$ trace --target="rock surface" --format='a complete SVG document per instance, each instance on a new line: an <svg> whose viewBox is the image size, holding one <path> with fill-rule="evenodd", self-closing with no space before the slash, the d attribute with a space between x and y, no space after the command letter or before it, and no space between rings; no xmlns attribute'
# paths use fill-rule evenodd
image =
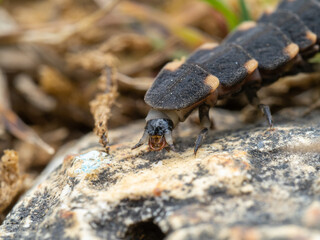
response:
<svg viewBox="0 0 320 240"><path fill-rule="evenodd" d="M28 192L18 203L7 217L0 229L1 239L164 239L172 240L209 239L320 239L320 111L315 111L304 117L297 117L296 111L287 111L275 116L276 129L272 131L266 130L265 123L239 127L237 118L216 110L214 114L218 131L211 132L195 158L193 154L193 145L198 129L186 123L177 130L176 145L180 152L147 152L146 147L132 151L130 149L140 137L145 123L141 122L110 132L110 140L116 144L111 147L109 156L99 151L97 139L90 134L72 147L68 147L58 155L39 180L39 184Z"/></svg>

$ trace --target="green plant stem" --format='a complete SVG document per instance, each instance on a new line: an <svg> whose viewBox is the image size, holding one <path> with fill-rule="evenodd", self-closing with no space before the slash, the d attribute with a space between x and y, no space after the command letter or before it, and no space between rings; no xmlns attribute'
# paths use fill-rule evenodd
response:
<svg viewBox="0 0 320 240"><path fill-rule="evenodd" d="M204 0L212 6L224 16L227 22L228 27L229 31L235 28L239 23L239 18L225 5L222 1L218 0Z"/></svg>
<svg viewBox="0 0 320 240"><path fill-rule="evenodd" d="M239 3L241 11L241 17L242 19L240 20L244 21L248 21L251 20L250 14L248 10L247 6L245 2L245 0L239 0Z"/></svg>

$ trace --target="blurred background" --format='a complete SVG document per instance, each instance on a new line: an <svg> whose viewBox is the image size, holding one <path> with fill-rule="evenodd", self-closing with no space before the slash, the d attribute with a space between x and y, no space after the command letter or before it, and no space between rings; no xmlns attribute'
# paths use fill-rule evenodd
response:
<svg viewBox="0 0 320 240"><path fill-rule="evenodd" d="M138 119L144 119L149 108L143 101L143 97L159 70L168 62L188 55L196 48L206 42L219 42L242 21L255 20L266 10L276 7L278 0L140 0L134 1L100 0L0 0L0 154L3 155L5 149L12 149L16 163L11 166L21 180L15 195L20 194L32 186L34 181L51 159L53 152L71 140L76 140L93 130L95 122L94 117L101 120L110 129L123 126ZM289 106L312 106L319 98L319 74L307 74L284 79L260 92L260 96L276 111ZM222 107L231 111L243 111L242 121L250 121L250 110L243 96L237 98L220 101L217 107ZM1 221L12 205L12 201L1 208L0 204ZM97 102L97 96L111 93L104 101ZM108 74L109 70L111 82L101 80L101 75Z"/></svg>

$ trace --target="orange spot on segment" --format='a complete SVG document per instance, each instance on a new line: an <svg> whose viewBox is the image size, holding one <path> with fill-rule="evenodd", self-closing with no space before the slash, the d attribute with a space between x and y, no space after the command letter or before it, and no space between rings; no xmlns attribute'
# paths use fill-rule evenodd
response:
<svg viewBox="0 0 320 240"><path fill-rule="evenodd" d="M258 62L254 59L252 59L248 61L244 64L246 65L244 65L250 75L252 73L258 68Z"/></svg>
<svg viewBox="0 0 320 240"><path fill-rule="evenodd" d="M299 50L299 49L298 45L297 45L293 43L290 44L286 47L284 51L290 58L291 59L292 59L298 54Z"/></svg>
<svg viewBox="0 0 320 240"><path fill-rule="evenodd" d="M317 39L317 35L310 31L307 31L306 36L306 38L310 40L313 44L316 43Z"/></svg>
<svg viewBox="0 0 320 240"><path fill-rule="evenodd" d="M218 44L216 43L206 43L202 45L196 50L211 50L218 46Z"/></svg>
<svg viewBox="0 0 320 240"><path fill-rule="evenodd" d="M185 61L183 58L182 60L176 61L171 62L165 65L164 68L165 69L171 71L176 71Z"/></svg>
<svg viewBox="0 0 320 240"><path fill-rule="evenodd" d="M211 92L215 91L219 85L219 79L213 75L208 75L204 81L206 85L210 86L211 90Z"/></svg>
<svg viewBox="0 0 320 240"><path fill-rule="evenodd" d="M248 22L243 22L243 23L239 25L237 29L243 31L250 29L256 26L256 22L252 21L246 21Z"/></svg>

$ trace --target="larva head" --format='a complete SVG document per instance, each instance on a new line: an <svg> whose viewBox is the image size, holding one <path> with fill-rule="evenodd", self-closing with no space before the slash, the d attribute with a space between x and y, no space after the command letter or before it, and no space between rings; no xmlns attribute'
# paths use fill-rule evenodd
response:
<svg viewBox="0 0 320 240"><path fill-rule="evenodd" d="M148 141L149 149L153 151L159 151L161 150L168 145L169 145L172 150L175 151L175 149L173 143L172 136L173 122L169 119L164 118L160 118L158 119L154 119L148 120L145 129L144 133L138 144L137 144L131 149L134 149L141 146L146 142Z"/></svg>
<svg viewBox="0 0 320 240"><path fill-rule="evenodd" d="M173 128L173 124L171 120L169 119L152 119L147 122L146 126L146 130L149 136L149 148L154 151L158 151L162 149L167 145L166 136L170 135L170 139L171 137L171 132Z"/></svg>

